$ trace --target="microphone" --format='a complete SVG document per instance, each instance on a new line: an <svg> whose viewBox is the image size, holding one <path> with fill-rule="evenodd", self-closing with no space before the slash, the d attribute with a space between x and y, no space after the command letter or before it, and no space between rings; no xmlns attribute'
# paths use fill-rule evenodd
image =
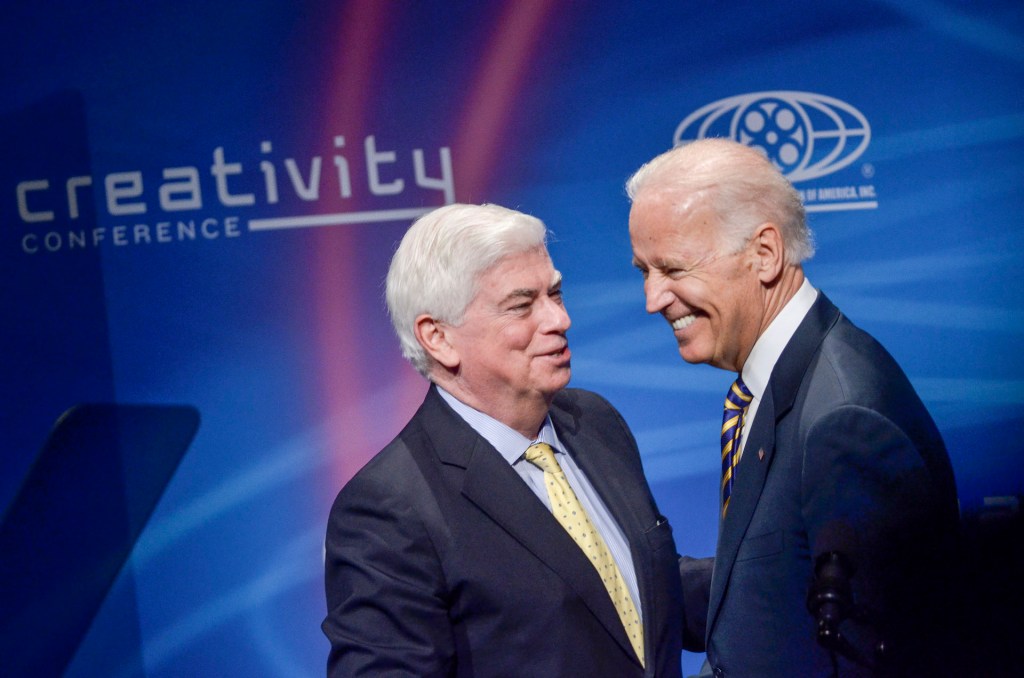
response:
<svg viewBox="0 0 1024 678"><path fill-rule="evenodd" d="M817 637L819 644L832 651L842 650L844 640L839 628L840 624L849 617L853 609L853 599L850 579L855 571L850 558L840 551L826 551L815 557L814 574L814 581L808 592L808 609L816 619Z"/></svg>
<svg viewBox="0 0 1024 678"><path fill-rule="evenodd" d="M851 582L856 570L859 547L856 533L847 523L837 520L825 524L815 540L812 552L814 567L814 579L807 596L807 609L815 618L818 644L831 653L837 672L836 653L869 669L875 667L859 653L842 633L840 626L847 619L859 620L860 615L855 604ZM876 653L881 654L884 650L884 645L881 641L876 648Z"/></svg>

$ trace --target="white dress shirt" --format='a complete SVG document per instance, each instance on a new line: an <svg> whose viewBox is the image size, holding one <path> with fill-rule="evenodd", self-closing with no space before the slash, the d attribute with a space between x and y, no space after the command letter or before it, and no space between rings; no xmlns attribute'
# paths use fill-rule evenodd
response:
<svg viewBox="0 0 1024 678"><path fill-rule="evenodd" d="M739 456L742 457L749 430L750 431L776 362L817 298L818 292L805 277L801 286L755 343L741 371L742 380L753 396L744 418Z"/></svg>

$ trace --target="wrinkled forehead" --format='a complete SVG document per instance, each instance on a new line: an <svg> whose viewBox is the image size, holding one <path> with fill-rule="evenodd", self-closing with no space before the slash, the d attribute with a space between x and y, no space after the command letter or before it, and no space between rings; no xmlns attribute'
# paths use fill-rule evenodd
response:
<svg viewBox="0 0 1024 678"><path fill-rule="evenodd" d="M636 201L631 209L629 219L629 232L635 254L644 253L648 256L655 256L659 253L673 252L698 257L718 248L720 241L721 224L717 215L705 201L693 198L678 202L662 197L656 197L649 200Z"/></svg>
<svg viewBox="0 0 1024 678"><path fill-rule="evenodd" d="M535 289L539 292L560 284L562 275L554 266L549 254L543 245L508 254L498 259L490 266L479 272L475 279L475 293L478 294L484 288L491 290L513 291L519 289Z"/></svg>

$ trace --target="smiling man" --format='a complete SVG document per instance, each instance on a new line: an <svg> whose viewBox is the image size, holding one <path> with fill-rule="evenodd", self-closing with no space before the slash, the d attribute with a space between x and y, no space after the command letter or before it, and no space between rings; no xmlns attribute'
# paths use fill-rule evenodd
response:
<svg viewBox="0 0 1024 678"><path fill-rule="evenodd" d="M934 423L903 372L885 349L851 322L805 278L802 262L814 252L799 194L761 152L728 140L708 139L670 150L643 166L626 184L632 203L629 228L635 266L643 273L647 312L665 317L685 362L709 364L734 374L725 402L721 435L721 516L707 620L706 652L714 675L758 678L869 675L918 676L955 675L942 630L950 625L951 596L946 578L958 523L956 492L948 455Z"/></svg>
<svg viewBox="0 0 1024 678"><path fill-rule="evenodd" d="M684 610L676 550L670 526L658 511L645 480L635 440L616 410L594 393L566 388L570 378L569 317L562 301L561 278L545 249L546 227L533 217L497 206L448 205L423 216L409 229L393 258L387 280L387 304L405 356L432 383L424 402L404 430L342 489L330 513L326 543L327 616L322 627L331 644L329 676L514 676L556 678L562 676L679 676ZM703 635L703 613L686 633Z"/></svg>

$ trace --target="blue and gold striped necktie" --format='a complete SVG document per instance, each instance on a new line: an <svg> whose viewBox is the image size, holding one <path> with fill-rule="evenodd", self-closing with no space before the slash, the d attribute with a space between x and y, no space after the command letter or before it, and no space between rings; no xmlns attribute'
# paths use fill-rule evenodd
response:
<svg viewBox="0 0 1024 678"><path fill-rule="evenodd" d="M740 442L743 425L744 416L753 397L739 376L729 389L726 397L721 434L722 460L722 518L724 519L729 505L736 469L740 456Z"/></svg>

